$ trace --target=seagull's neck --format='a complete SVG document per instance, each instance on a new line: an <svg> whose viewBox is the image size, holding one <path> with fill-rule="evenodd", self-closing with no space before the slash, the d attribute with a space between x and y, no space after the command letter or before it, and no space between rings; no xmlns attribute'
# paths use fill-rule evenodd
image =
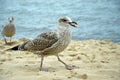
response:
<svg viewBox="0 0 120 80"><path fill-rule="evenodd" d="M69 27L59 26L58 25L58 30L61 32L68 30L70 30L70 28Z"/></svg>
<svg viewBox="0 0 120 80"><path fill-rule="evenodd" d="M58 29L59 34L63 37L63 36L67 37L71 37L71 31L69 27L67 27L59 26Z"/></svg>
<svg viewBox="0 0 120 80"><path fill-rule="evenodd" d="M13 21L9 21L10 24L13 24Z"/></svg>
<svg viewBox="0 0 120 80"><path fill-rule="evenodd" d="M58 29L59 34L58 32L60 39L60 40L62 43L63 47L67 47L71 40L72 33L71 32L70 27L65 27L61 26L63 27L59 26Z"/></svg>

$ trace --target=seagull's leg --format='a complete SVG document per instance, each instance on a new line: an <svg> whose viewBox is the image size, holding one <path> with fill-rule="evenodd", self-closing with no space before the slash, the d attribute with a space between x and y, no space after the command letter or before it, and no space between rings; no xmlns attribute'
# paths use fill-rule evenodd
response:
<svg viewBox="0 0 120 80"><path fill-rule="evenodd" d="M48 71L48 69L44 68L42 68L44 58L45 57L41 55L41 60L40 67L40 71Z"/></svg>
<svg viewBox="0 0 120 80"><path fill-rule="evenodd" d="M12 39L12 38L11 36L10 39L10 43Z"/></svg>
<svg viewBox="0 0 120 80"><path fill-rule="evenodd" d="M3 36L4 40L7 45L7 41L4 35Z"/></svg>
<svg viewBox="0 0 120 80"><path fill-rule="evenodd" d="M40 69L41 72L42 68L44 58L45 57L41 56L41 60Z"/></svg>
<svg viewBox="0 0 120 80"><path fill-rule="evenodd" d="M58 54L56 55L58 60L59 61L65 65L66 69L71 70L73 69L73 67L68 65L59 58Z"/></svg>

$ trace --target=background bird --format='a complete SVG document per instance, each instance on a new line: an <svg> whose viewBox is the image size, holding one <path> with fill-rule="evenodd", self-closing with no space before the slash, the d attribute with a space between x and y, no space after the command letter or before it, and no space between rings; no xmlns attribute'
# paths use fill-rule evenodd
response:
<svg viewBox="0 0 120 80"><path fill-rule="evenodd" d="M9 23L2 26L2 28L1 33L3 37L6 44L7 44L7 41L5 37L10 37L10 43L12 39L12 37L15 33L16 31L14 23L13 24L14 18L13 17L9 17L8 19Z"/></svg>
<svg viewBox="0 0 120 80"><path fill-rule="evenodd" d="M43 33L39 35L33 40L28 41L20 45L14 47L8 50L20 50L27 51L31 51L38 55L41 55L41 59L40 70L44 70L46 69L42 68L43 60L45 56L53 55L57 56L58 61L59 61L64 64L67 69L70 70L74 68L71 66L69 66L64 62L60 59L58 53L62 52L63 50L64 52L65 47L66 49L69 44L70 43L72 34L71 33L70 26L77 27L77 23L72 21L70 18L65 16L66 17L63 17L59 18L58 22L58 26L57 30L55 30L48 32Z"/></svg>

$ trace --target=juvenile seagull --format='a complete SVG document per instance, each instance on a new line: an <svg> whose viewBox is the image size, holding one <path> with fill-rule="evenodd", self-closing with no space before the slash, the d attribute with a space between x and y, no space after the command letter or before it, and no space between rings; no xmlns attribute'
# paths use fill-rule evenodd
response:
<svg viewBox="0 0 120 80"><path fill-rule="evenodd" d="M68 17L61 17L60 19L59 17L58 24L58 29L56 30L44 33L43 33L39 35L33 40L28 41L20 45L14 47L9 50L20 50L31 51L35 53L36 54L41 55L41 58L40 71L42 70L46 70L42 68L42 67L44 56L54 55L57 56L58 61L59 61L65 65L66 69L70 70L73 69L71 66L69 66L59 58L58 53L62 52L68 45L70 43L71 39L71 35L70 26L77 27L77 23L76 22L72 22L72 20Z"/></svg>
<svg viewBox="0 0 120 80"><path fill-rule="evenodd" d="M5 36L8 37L10 37L10 43L12 38L12 37L15 33L15 25L13 23L14 18L12 17L10 17L8 18L9 22L8 24L2 26L2 28L1 33L3 37L6 44L7 44L7 40L6 40Z"/></svg>

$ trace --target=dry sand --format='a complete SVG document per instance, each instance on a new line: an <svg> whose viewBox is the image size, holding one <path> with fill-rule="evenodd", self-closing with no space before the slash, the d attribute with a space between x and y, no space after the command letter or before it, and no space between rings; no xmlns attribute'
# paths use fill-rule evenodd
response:
<svg viewBox="0 0 120 80"><path fill-rule="evenodd" d="M13 40L13 43L8 45L5 45L3 41L3 40L0 39L0 80L120 80L120 44L115 44L108 40L98 41L100 40L94 40L76 41L71 41L71 43L67 49L63 52L59 54L62 60L64 60L66 63L75 67L75 69L71 70L66 70L65 66L59 62L58 62L56 57L54 56L50 56L45 58L43 66L44 68L48 68L49 70L48 72L40 71L39 70L40 61L40 57L30 52L22 51L3 51L5 50L20 43L24 41L26 41L26 39Z"/></svg>

